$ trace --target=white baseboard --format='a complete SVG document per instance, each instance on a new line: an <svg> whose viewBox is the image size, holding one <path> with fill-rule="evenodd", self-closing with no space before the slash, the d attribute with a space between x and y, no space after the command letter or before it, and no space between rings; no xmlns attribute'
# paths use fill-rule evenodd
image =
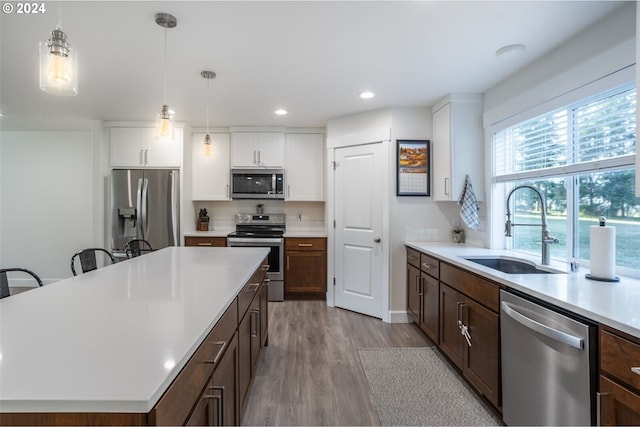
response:
<svg viewBox="0 0 640 427"><path fill-rule="evenodd" d="M405 309L401 311L389 311L389 323L411 323L411 321L408 314Z"/></svg>

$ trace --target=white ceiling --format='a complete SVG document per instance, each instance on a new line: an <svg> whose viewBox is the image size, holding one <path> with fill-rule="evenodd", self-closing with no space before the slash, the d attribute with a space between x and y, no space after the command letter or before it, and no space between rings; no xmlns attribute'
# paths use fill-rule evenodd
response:
<svg viewBox="0 0 640 427"><path fill-rule="evenodd" d="M89 129L91 120L153 121L163 102L164 29L154 22L156 12L169 12L178 18L177 28L167 30L168 58L167 102L176 112L176 120L186 122L197 128L206 126L207 82L199 73L206 68L218 73L210 88L210 126L324 126L329 118L385 107L430 106L450 92L484 92L530 62L543 55L619 7L623 2L601 1L286 1L282 2L264 1L66 1L45 3L45 14L0 13L0 130L39 129ZM38 42L47 40L60 15L71 45L79 52L79 94L75 97L59 97L41 92L38 87ZM503 45L522 43L528 47L522 56L499 59L494 52ZM374 99L362 100L357 94L365 89L377 93ZM274 116L275 108L287 108L288 116Z"/></svg>

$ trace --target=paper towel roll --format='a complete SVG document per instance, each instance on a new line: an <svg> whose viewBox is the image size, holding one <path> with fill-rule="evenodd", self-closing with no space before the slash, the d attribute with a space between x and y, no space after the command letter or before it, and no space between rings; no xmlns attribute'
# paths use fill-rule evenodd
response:
<svg viewBox="0 0 640 427"><path fill-rule="evenodd" d="M616 245L616 241L615 228L611 226L590 226L590 268L591 276L596 279L615 279L615 267L616 263L615 259Z"/></svg>

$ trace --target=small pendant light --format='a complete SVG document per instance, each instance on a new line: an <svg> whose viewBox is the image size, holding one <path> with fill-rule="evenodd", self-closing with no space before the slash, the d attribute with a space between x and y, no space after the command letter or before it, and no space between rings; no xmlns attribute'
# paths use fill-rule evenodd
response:
<svg viewBox="0 0 640 427"><path fill-rule="evenodd" d="M164 71L163 94L163 105L158 115L157 124L157 131L160 137L173 137L174 121L174 112L170 110L167 104L166 97L167 67L167 29L177 27L177 19L172 15L165 13L159 13L155 15L155 22L162 27L165 28L164 49Z"/></svg>
<svg viewBox="0 0 640 427"><path fill-rule="evenodd" d="M67 40L67 35L61 30L61 9L59 9L58 24L52 32L48 41L39 43L40 61L40 70L39 77L40 89L45 92L57 95L70 96L76 96L78 92L77 52L71 47Z"/></svg>
<svg viewBox="0 0 640 427"><path fill-rule="evenodd" d="M204 143L204 155L208 158L211 154L211 138L209 132L209 109L210 87L210 81L216 77L215 72L205 70L201 72L201 76L207 80L207 93L206 116L206 135L203 141Z"/></svg>

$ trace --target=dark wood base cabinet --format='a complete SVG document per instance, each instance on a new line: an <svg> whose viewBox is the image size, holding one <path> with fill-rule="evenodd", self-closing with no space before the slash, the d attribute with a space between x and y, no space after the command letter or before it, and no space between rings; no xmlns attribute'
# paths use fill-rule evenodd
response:
<svg viewBox="0 0 640 427"><path fill-rule="evenodd" d="M407 247L407 304L409 316L429 337L433 342L437 344L439 340L439 261L411 249Z"/></svg>
<svg viewBox="0 0 640 427"><path fill-rule="evenodd" d="M499 293L498 285L478 276L407 247L407 311L409 316L438 346L440 350L462 374L472 386L499 410L501 402L500 387ZM466 331L467 337L461 332Z"/></svg>
<svg viewBox="0 0 640 427"><path fill-rule="evenodd" d="M327 263L326 238L285 238L285 270L284 285L285 299L305 298L306 299L322 299L326 298L327 273Z"/></svg>
<svg viewBox="0 0 640 427"><path fill-rule="evenodd" d="M461 371L464 377L498 409L501 403L500 388L500 371L499 286L485 279L448 264L440 263L440 348Z"/></svg>
<svg viewBox="0 0 640 427"><path fill-rule="evenodd" d="M598 401L599 405L599 414L598 424L606 426L623 425L640 425L640 339L633 337L611 328L600 326L600 375Z"/></svg>

